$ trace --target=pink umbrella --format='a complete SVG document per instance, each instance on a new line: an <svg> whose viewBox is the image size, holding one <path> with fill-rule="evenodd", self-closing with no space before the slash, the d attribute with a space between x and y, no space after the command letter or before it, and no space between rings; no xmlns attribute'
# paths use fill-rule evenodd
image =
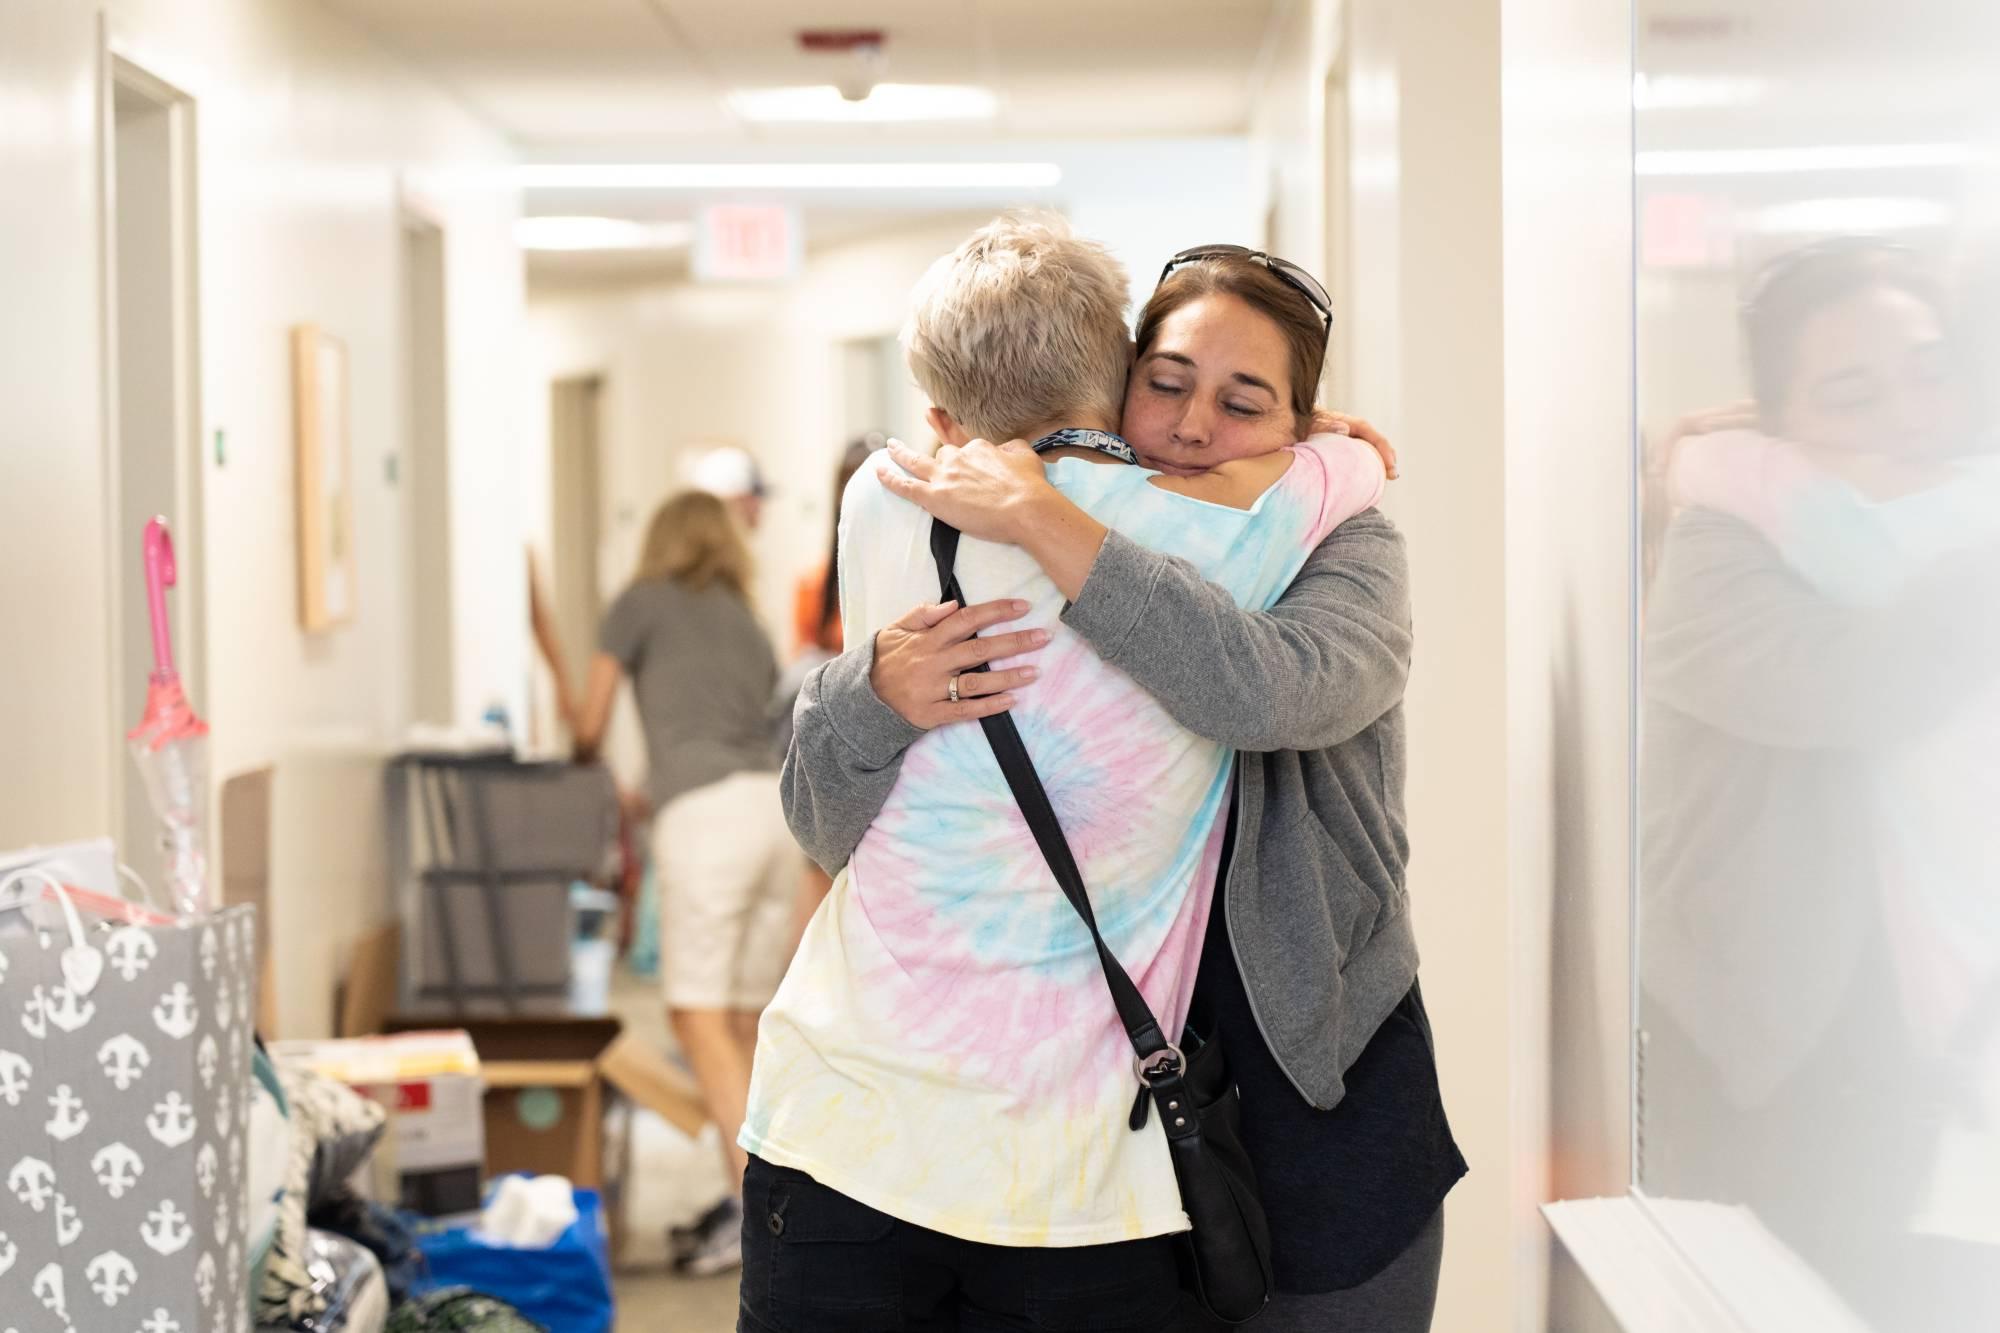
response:
<svg viewBox="0 0 2000 1333"><path fill-rule="evenodd" d="M143 778L150 799L163 824L161 844L166 858L166 876L176 910L188 915L214 910L207 877L205 830L208 725L194 713L174 665L164 591L178 581L173 542L164 518L154 517L144 529L144 556L154 660L144 714L127 738L131 754Z"/></svg>

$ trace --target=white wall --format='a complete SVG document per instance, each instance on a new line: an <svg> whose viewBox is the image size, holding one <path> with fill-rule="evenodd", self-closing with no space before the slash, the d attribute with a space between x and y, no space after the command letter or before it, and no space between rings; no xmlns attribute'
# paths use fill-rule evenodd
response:
<svg viewBox="0 0 2000 1333"><path fill-rule="evenodd" d="M1510 1106L1513 1064L1508 1042L1508 931L1504 549L1499 206L1498 15L1490 6L1459 6L1447 17L1430 7L1363 0L1350 11L1349 90L1367 92L1355 106L1354 155L1372 169L1353 173L1355 306L1344 325L1355 344L1353 410L1376 417L1398 443L1405 471L1384 505L1408 537L1416 638L1408 698L1409 778L1406 796L1412 851L1409 881L1446 1110L1472 1171L1450 1195L1437 1328L1495 1328L1515 1286L1513 1198L1517 1186Z"/></svg>
<svg viewBox="0 0 2000 1333"><path fill-rule="evenodd" d="M1405 465L1386 505L1409 539L1418 637L1409 694L1411 887L1447 1110L1473 1171L1449 1200L1438 1329L1543 1329L1555 1311L1588 1309L1573 1268L1555 1262L1537 1206L1552 1197L1622 1193L1628 1179L1627 753L1631 311L1627 38L1623 10L1574 0L1488 0L1443 10L1382 0L1317 0L1292 14L1293 47L1312 56L1279 60L1253 149L1272 163L1278 249L1324 255L1344 240L1353 270L1343 321L1354 385L1348 406L1387 427ZM1347 217L1324 216L1324 75L1344 55L1350 128Z"/></svg>
<svg viewBox="0 0 2000 1333"><path fill-rule="evenodd" d="M413 204L443 225L446 243L459 713L472 718L492 699L521 714L527 682L520 453L528 394L518 358L524 283L511 229L518 202L493 166L510 159L501 137L319 6L243 0L113 0L101 10L113 50L195 100L203 543L179 543L183 578L202 581L208 606L205 690L195 702L211 721L213 778L267 762L311 738L388 739L408 713L403 491L389 481L386 462L407 450L399 210ZM117 736L136 719L119 716L108 686L110 560L137 562L137 532L112 531L101 414L98 122L99 7L62 0L0 6L0 269L9 298L0 312L0 388L7 403L0 535L0 603L14 632L0 661L0 847L108 830ZM312 638L297 628L290 327L314 321L348 345L359 589L354 623ZM281 975L292 961L322 977L333 941L315 930L315 902L292 900L275 884L273 912ZM339 891L380 902L381 884L355 881Z"/></svg>
<svg viewBox="0 0 2000 1333"><path fill-rule="evenodd" d="M399 725L405 631L394 586L405 577L399 491L386 480L385 461L405 448L397 211L408 195L446 226L449 266L458 610L463 712L524 695L518 471L522 391L517 358L523 280L510 229L517 205L498 177L463 169L507 160L501 139L319 7L233 0L116 0L105 18L114 50L196 99L205 550L182 550L183 565L205 580L209 613L207 697L217 775L265 761L302 732L383 734ZM99 410L96 107L97 19L90 6L38 4L1 15L10 99L0 140L9 181L6 244L11 299L0 320L9 377L8 450L7 598L9 614L41 628L47 653L6 655L8 732L45 750L51 769L1 778L0 843L86 832L104 826L114 727L105 687L105 561L136 561L136 533L108 532ZM331 634L309 638L296 627L289 327L313 320L348 343L360 583L356 622Z"/></svg>
<svg viewBox="0 0 2000 1333"><path fill-rule="evenodd" d="M13 0L0 7L0 255L0 455L0 612L6 649L0 652L0 848L87 836L109 831L114 737L109 666L105 473L101 442L96 135L95 15L72 0Z"/></svg>
<svg viewBox="0 0 2000 1333"><path fill-rule="evenodd" d="M388 481L387 459L405 455L404 338L399 211L407 201L445 229L456 632L459 713L472 719L493 699L520 709L525 677L518 479L523 393L517 367L523 277L510 232L517 206L498 178L468 169L509 160L500 138L318 6L253 4L250 0L115 0L108 20L115 48L198 101L204 439L225 432L227 463L205 449L206 573L210 623L208 700L218 774L265 761L303 733L385 737L405 722L409 655L400 584L407 578L402 488ZM297 628L289 327L310 320L348 344L358 586L355 621L329 634L308 637Z"/></svg>

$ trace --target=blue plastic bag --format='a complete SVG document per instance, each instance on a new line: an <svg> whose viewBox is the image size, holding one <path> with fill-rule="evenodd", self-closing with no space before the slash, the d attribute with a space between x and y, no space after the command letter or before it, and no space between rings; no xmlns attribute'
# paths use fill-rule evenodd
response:
<svg viewBox="0 0 2000 1333"><path fill-rule="evenodd" d="M595 1190L577 1189L573 1192L578 1218L550 1248L527 1250L492 1243L469 1226L437 1228L421 1232L417 1239L430 1271L418 1289L425 1291L463 1285L508 1302L555 1333L611 1333L614 1319L614 1300L607 1239L600 1197Z"/></svg>

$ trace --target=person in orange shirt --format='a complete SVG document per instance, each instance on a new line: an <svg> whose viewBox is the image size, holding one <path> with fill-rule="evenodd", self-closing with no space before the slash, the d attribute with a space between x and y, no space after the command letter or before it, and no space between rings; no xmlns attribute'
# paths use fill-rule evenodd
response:
<svg viewBox="0 0 2000 1333"><path fill-rule="evenodd" d="M880 432L869 432L850 441L843 453L835 478L833 497L833 533L826 561L801 574L794 588L794 653L797 658L817 653L836 655L842 651L843 641L838 588L837 543L841 498L850 479L873 452L884 447L887 438Z"/></svg>

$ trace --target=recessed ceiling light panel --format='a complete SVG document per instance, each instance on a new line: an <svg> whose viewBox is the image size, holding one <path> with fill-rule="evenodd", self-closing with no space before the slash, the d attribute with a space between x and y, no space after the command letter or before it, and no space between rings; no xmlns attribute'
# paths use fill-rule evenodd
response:
<svg viewBox="0 0 2000 1333"><path fill-rule="evenodd" d="M738 90L727 94L726 102L737 115L755 123L789 123L868 124L990 120L997 114L998 100L989 89L966 85L878 83L859 99L850 99L834 84Z"/></svg>

